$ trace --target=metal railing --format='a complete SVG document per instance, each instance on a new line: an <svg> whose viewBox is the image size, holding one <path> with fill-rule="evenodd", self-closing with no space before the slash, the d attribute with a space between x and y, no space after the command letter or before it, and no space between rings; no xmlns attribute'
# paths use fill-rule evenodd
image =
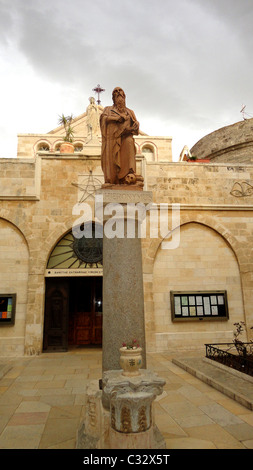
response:
<svg viewBox="0 0 253 470"><path fill-rule="evenodd" d="M205 344L206 350L206 356L207 358L215 361L249 375L253 377L253 343L246 343L238 342L238 344L232 343L225 343Z"/></svg>

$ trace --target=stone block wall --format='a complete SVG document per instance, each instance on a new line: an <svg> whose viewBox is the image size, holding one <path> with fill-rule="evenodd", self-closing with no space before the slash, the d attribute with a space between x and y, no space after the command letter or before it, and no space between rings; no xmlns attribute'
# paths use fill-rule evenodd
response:
<svg viewBox="0 0 253 470"><path fill-rule="evenodd" d="M57 131L57 133L39 134L22 134L18 135L17 156L19 158L36 158L37 153L41 153L39 148L42 143L48 145L49 151L45 152L45 156L51 156L55 153L57 145L63 141L64 131ZM162 137L143 135L134 136L137 155L142 155L142 150L146 147L150 148L153 154L151 160L156 161L167 161L172 162L172 137ZM83 155L101 155L101 145L102 139L100 135L92 140L83 131L75 132L74 146L80 143L83 148L80 153Z"/></svg>
<svg viewBox="0 0 253 470"><path fill-rule="evenodd" d="M8 185L0 185L0 222L10 223L14 231L22 234L26 246L27 258L25 262L26 272L19 271L24 265L22 251L18 242L13 242L9 252L5 246L10 237L0 226L0 235L4 237L0 258L1 293L5 293L7 289L17 293L17 303L16 324L2 331L3 337L11 337L9 349L4 346L0 353L8 356L10 350L11 355L34 354L40 353L42 349L44 318L45 270L48 258L55 244L67 231L71 230L73 223L78 217L72 214L73 206L78 203L83 193L74 183L81 183L86 177L86 183L91 169L101 176L100 159L92 159L73 157L72 158L55 156L56 157L37 157L36 162L19 159L1 159L0 164L0 173L4 182L9 178ZM29 187L34 188L33 195L28 197L27 191ZM18 187L22 189L18 192L15 183L15 177L19 183ZM29 178L25 173L30 171ZM22 290L19 286L22 281Z"/></svg>
<svg viewBox="0 0 253 470"><path fill-rule="evenodd" d="M153 152L153 161L157 162L157 161L161 162L165 161L172 162L172 137L160 137L144 135L134 136L138 155L139 154L142 154L142 150L146 147L150 148Z"/></svg>
<svg viewBox="0 0 253 470"><path fill-rule="evenodd" d="M167 210L170 230L172 221L171 210L173 203L180 203L180 223L182 234L179 249L165 251L160 248L162 238L152 238L147 231L147 238L142 240L147 351L165 350L183 345L190 349L204 342L230 339L234 321L245 320L249 329L253 324L252 302L253 282L252 219L253 195L244 189L243 183L251 183L253 167L249 165L166 163L148 163L143 165L143 160L140 167L145 173L146 189L153 192L153 199L159 210L161 205L168 204ZM45 271L48 258L57 241L71 228L77 216L72 214L73 207L80 199L84 193L79 184L88 179L90 171L99 182L102 176L99 157L69 156L52 156L37 156L36 161L27 159L1 159L0 164L0 213L2 244L0 271L3 290L17 289L18 294L16 323L13 328L2 330L4 349L0 354L39 354L42 348L44 317ZM228 291L230 317L229 322L197 323L171 323L169 293L177 287L203 288L211 285L215 288ZM237 182L242 195L230 194ZM247 332L252 335L253 330Z"/></svg>
<svg viewBox="0 0 253 470"><path fill-rule="evenodd" d="M25 329L27 306L27 292L29 265L29 254L27 245L23 234L11 223L4 219L0 219L0 294L16 294L16 312L14 325L8 325L0 324L0 356L24 355Z"/></svg>
<svg viewBox="0 0 253 470"><path fill-rule="evenodd" d="M224 239L215 231L204 225L192 222L180 227L180 245L174 250L159 249L155 258L153 274L154 319L156 327L156 349L160 350L171 349L188 349L199 343L203 347L206 342L233 341L234 323L244 320L244 309L239 268L235 255ZM170 291L212 291L227 290L227 294L229 309L229 321L210 321L188 320L182 323L172 321L171 310Z"/></svg>
<svg viewBox="0 0 253 470"><path fill-rule="evenodd" d="M252 213L253 207L253 191L251 190L252 166L248 165L210 164L192 164L184 163L159 165L149 163L147 167L148 181L148 189L153 191L156 209L168 212L168 233L172 228L172 208L175 203L180 204L180 232L184 235L186 228L193 227L189 232L189 240L184 236L180 238L180 248L172 250L161 250L162 237L143 240L143 253L146 323L148 343L151 350L161 350L182 346L187 349L208 342L233 341L233 322L245 321L247 326L247 339L252 338L253 317L252 313L253 265L252 237L253 229ZM229 296L230 320L222 325L218 322L199 325L195 322L191 324L184 322L179 325L171 322L169 291L174 290L184 290L189 287L195 290L207 289L211 285L219 290L228 290ZM222 265L220 258L222 252L224 260ZM205 272L205 276L201 277L201 272Z"/></svg>
<svg viewBox="0 0 253 470"><path fill-rule="evenodd" d="M146 172L148 184L147 189L153 192L153 198L156 203L175 203L186 204L189 206L214 206L228 205L236 207L241 205L248 206L252 206L253 196L253 187L252 183L253 171L253 165L225 164L208 164L182 162L178 163L148 163ZM242 197L245 192L248 193ZM238 194L235 190L239 190Z"/></svg>
<svg viewBox="0 0 253 470"><path fill-rule="evenodd" d="M0 168L0 199L9 199L14 198L27 199L38 198L40 187L40 181L41 177L40 172L40 160L28 159L21 159L19 160L12 158L1 159Z"/></svg>

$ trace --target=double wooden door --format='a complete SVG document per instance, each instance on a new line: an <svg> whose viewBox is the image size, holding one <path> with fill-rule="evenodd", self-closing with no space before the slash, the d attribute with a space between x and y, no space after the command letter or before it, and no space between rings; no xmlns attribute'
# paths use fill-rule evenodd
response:
<svg viewBox="0 0 253 470"><path fill-rule="evenodd" d="M102 345L102 277L81 277L79 278L47 278L46 283L45 314L44 331L44 350L59 350L66 351L69 345Z"/></svg>
<svg viewBox="0 0 253 470"><path fill-rule="evenodd" d="M102 277L92 277L88 278L84 278L72 279L70 287L69 326L69 334L68 336L69 344L75 345L96 344L102 344Z"/></svg>

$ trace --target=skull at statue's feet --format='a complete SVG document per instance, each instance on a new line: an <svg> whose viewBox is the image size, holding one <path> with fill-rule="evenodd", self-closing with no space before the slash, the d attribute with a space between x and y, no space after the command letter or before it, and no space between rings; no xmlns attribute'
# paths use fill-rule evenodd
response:
<svg viewBox="0 0 253 470"><path fill-rule="evenodd" d="M132 173L130 173L125 177L124 182L127 184L135 184L136 182L136 176Z"/></svg>

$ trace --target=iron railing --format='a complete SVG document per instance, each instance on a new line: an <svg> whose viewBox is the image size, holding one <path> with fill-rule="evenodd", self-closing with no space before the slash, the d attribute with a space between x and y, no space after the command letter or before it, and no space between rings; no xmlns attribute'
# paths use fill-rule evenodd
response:
<svg viewBox="0 0 253 470"><path fill-rule="evenodd" d="M206 350L206 356L207 358L215 361L249 375L253 377L253 343L245 343L239 342L236 346L235 343L227 343L205 344Z"/></svg>

